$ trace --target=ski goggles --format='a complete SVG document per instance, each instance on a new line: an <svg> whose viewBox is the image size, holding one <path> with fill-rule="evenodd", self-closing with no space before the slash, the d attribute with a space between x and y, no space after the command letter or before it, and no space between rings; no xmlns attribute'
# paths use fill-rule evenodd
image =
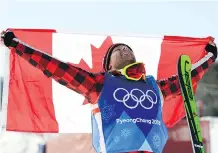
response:
<svg viewBox="0 0 218 153"><path fill-rule="evenodd" d="M137 81L141 79L145 80L145 73L146 73L145 69L144 64L139 62L135 62L135 63L130 64L124 67L123 69L117 70L118 71L124 76L127 78L125 79L134 80L132 81Z"/></svg>

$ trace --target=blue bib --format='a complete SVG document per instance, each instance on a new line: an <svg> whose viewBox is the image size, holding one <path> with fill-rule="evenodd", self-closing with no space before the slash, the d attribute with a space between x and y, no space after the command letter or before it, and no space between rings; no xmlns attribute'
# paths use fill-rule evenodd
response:
<svg viewBox="0 0 218 153"><path fill-rule="evenodd" d="M168 132L166 127L162 119L162 110L160 94L156 81L152 76L146 76L146 82L142 81L132 81L128 80L123 77L116 77L106 72L105 77L104 86L98 102L98 106L100 110L100 118L97 119L97 115L92 115L93 145L97 153L103 152L104 149L106 153L128 152L133 151L148 151L156 153L161 153L167 141L168 137ZM101 135L103 138L103 142L100 142Z"/></svg>

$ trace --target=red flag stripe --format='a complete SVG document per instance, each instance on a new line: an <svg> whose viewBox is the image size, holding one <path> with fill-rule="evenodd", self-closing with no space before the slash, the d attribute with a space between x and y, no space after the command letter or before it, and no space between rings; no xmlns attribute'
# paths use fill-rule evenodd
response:
<svg viewBox="0 0 218 153"><path fill-rule="evenodd" d="M9 89L8 102L7 125L7 130L10 131L40 132L58 132L58 124L56 120L55 115L54 108L52 100L52 84L51 79L46 78L43 73L25 62L23 59L19 58L17 54L13 50L10 55L10 74ZM42 50L48 53L48 54L52 54L52 34L55 30L27 29L13 29L16 35L22 40L28 44L34 47ZM19 104L17 103L19 100Z"/></svg>
<svg viewBox="0 0 218 153"><path fill-rule="evenodd" d="M205 55L204 49L206 44L211 40L211 37L205 38L180 37L176 36L164 36L164 39L162 43L161 50L161 54L159 63L158 68L158 75L157 79L165 79L173 75L177 74L177 63L178 59L181 54L186 54L190 56L192 60L192 63L195 63ZM184 106L182 102L183 101L181 96L178 96L171 100L166 100L164 101L163 110L163 117L165 124L166 122L167 127L171 127L181 120L181 119L185 117L185 113ZM196 90L197 86L194 86L194 90ZM171 56L168 55L173 55Z"/></svg>

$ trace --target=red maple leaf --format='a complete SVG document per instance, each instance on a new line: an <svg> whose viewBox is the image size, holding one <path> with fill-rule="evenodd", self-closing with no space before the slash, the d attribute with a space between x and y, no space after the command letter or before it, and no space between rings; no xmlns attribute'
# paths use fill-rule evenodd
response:
<svg viewBox="0 0 218 153"><path fill-rule="evenodd" d="M112 40L110 36L108 36L103 42L101 46L98 48L97 49L94 45L90 44L91 49L92 53L92 67L91 69L87 63L86 63L84 59L81 59L79 63L80 64L71 64L73 65L81 68L85 70L90 72L94 72L94 73L102 71L102 61L105 54L108 48L113 44ZM85 102L84 100L83 104L87 104L88 102L85 98Z"/></svg>

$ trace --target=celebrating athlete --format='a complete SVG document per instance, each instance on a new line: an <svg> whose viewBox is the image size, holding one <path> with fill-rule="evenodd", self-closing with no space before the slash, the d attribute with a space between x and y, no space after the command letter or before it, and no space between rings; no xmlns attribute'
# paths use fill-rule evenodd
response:
<svg viewBox="0 0 218 153"><path fill-rule="evenodd" d="M161 153L168 139L168 131L162 119L162 104L165 99L182 93L179 87L178 75L176 75L164 80L155 80L153 76L146 76L146 72L143 63L137 62L133 51L128 45L120 43L111 45L108 49L103 60L103 66L104 72L102 72L95 74L86 71L80 68L63 62L25 44L15 36L13 32L9 31L2 32L2 40L7 47L12 47L16 53L35 67L41 70L47 77L51 77L61 84L77 92L86 97L92 106L93 145L97 153L122 153L126 152L137 153L148 152ZM192 81L199 81L199 77L201 73L207 71L214 62L217 57L217 48L213 42L210 42L205 49L208 53L207 55L195 64L196 66L192 71Z"/></svg>

